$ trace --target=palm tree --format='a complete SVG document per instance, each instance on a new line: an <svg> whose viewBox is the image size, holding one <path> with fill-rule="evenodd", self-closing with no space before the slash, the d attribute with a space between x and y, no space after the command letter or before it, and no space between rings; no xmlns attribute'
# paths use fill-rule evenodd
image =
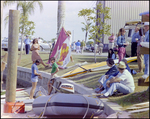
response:
<svg viewBox="0 0 150 119"><path fill-rule="evenodd" d="M65 1L58 1L58 7L57 20L57 38L59 33L61 31L59 30L63 27L61 26L64 26L65 14Z"/></svg>
<svg viewBox="0 0 150 119"><path fill-rule="evenodd" d="M90 26L92 23L87 23L86 25L83 21L82 24L84 24L85 28L82 28L82 31L86 31L85 36L85 44L86 44L88 32L89 32Z"/></svg>
<svg viewBox="0 0 150 119"><path fill-rule="evenodd" d="M27 2L28 1L21 2L23 1L18 1L17 4L17 9L18 11L20 7L21 15L21 17L24 18L28 19L29 15L33 14L35 9L36 4L38 4L40 8L40 12L41 11L43 10L43 6L41 2L37 1ZM19 64L22 56L23 46L24 35L28 35L23 33L26 32L23 30L25 30L23 26L21 29L21 40L22 38L21 43L21 49L20 56L18 60L18 64ZM22 19L21 24L24 24L25 25L24 19L23 21Z"/></svg>
<svg viewBox="0 0 150 119"><path fill-rule="evenodd" d="M19 22L22 24L24 24L24 26L25 26L26 22L24 21L27 21L29 16L30 15L34 14L35 8L37 3L40 8L40 12L41 11L43 10L43 6L41 2L37 1L17 1L17 5L16 9L19 10L20 10L20 18L23 19ZM22 56L23 46L24 35L28 35L29 34L25 34L25 27L24 27L22 27L20 31L21 35L21 40L22 38L21 43L21 49L20 56L18 60L18 64L19 64ZM9 23L8 22L8 20L9 16L6 16L5 20L5 24ZM25 18L26 20L24 20Z"/></svg>

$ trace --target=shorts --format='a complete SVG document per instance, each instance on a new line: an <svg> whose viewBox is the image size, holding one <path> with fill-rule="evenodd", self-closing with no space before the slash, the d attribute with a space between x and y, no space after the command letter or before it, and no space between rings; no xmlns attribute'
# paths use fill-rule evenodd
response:
<svg viewBox="0 0 150 119"><path fill-rule="evenodd" d="M54 83L52 82L55 81L55 78L51 78L53 79L50 79L50 83Z"/></svg>
<svg viewBox="0 0 150 119"><path fill-rule="evenodd" d="M37 76L32 78L31 77L31 81L34 82L38 82L38 77Z"/></svg>

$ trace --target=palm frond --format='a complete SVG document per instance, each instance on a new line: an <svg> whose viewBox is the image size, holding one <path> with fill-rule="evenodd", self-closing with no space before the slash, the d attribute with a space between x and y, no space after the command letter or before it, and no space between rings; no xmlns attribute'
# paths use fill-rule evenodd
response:
<svg viewBox="0 0 150 119"><path fill-rule="evenodd" d="M17 2L15 1L11 1L5 0L7 1L4 1L3 7L9 6Z"/></svg>
<svg viewBox="0 0 150 119"><path fill-rule="evenodd" d="M9 18L9 14L7 14L4 20L5 28L4 26L5 30L7 25L8 27Z"/></svg>

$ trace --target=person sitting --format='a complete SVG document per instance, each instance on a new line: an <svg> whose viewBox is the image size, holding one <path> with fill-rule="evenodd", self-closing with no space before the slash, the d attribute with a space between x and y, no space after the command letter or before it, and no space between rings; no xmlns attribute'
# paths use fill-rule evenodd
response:
<svg viewBox="0 0 150 119"><path fill-rule="evenodd" d="M118 75L119 71L111 75L108 75L110 76L105 78L107 78L104 82L99 90L98 94L99 93L102 92L105 88L106 90L106 85L107 81L108 81L112 78ZM127 60L126 59L122 59L122 60L125 64L126 65L126 69L131 73L131 70L127 63Z"/></svg>
<svg viewBox="0 0 150 119"><path fill-rule="evenodd" d="M94 90L96 91L94 92L98 93L103 86L104 85L102 85L107 78L111 75L118 72L118 70L115 64L113 59L112 58L108 58L106 61L108 66L111 67L105 74L106 75L101 76L101 77L98 81L100 84L100 86Z"/></svg>
<svg viewBox="0 0 150 119"><path fill-rule="evenodd" d="M106 83L107 87L104 91L103 91L100 93L104 95L98 96L100 98L107 98L109 96L113 95L114 91L116 90L120 92L120 93L127 94L134 92L135 87L134 82L134 80L131 74L126 68L126 66L124 62L122 61L120 61L118 67L119 72L117 76L112 78Z"/></svg>
<svg viewBox="0 0 150 119"><path fill-rule="evenodd" d="M117 59L117 55L116 54L113 50L114 49L109 49L108 52L108 58Z"/></svg>

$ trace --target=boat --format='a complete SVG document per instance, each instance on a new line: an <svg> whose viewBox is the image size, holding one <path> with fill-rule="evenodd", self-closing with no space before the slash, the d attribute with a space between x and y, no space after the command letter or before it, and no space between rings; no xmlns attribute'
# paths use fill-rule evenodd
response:
<svg viewBox="0 0 150 119"><path fill-rule="evenodd" d="M79 94L69 94L61 93L57 93L47 96L42 96L38 97L33 101L32 108L35 114L39 115L42 114L46 116L58 116L63 115L70 116L77 115L83 117L91 117L92 115L96 116L101 114L104 110L104 105L102 101L98 98L95 98L86 96Z"/></svg>
<svg viewBox="0 0 150 119"><path fill-rule="evenodd" d="M72 77L76 75L89 72L96 71L105 70L111 68L108 66L107 65L106 61L103 61L103 62L92 64L81 66L80 66L74 70L70 71L60 77L64 78L71 77ZM136 56L134 57L124 58L128 61L126 62L129 63L138 59L137 58ZM114 61L116 65L118 63L119 59L116 59Z"/></svg>

